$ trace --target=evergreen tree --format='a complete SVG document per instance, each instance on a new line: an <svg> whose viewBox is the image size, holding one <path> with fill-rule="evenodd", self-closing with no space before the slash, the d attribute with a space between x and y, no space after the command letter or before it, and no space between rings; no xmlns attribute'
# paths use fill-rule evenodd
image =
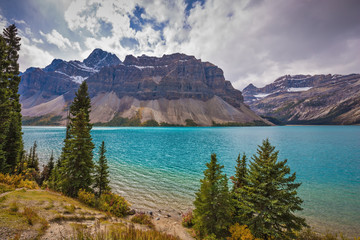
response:
<svg viewBox="0 0 360 240"><path fill-rule="evenodd" d="M225 174L222 174L222 170L223 166L219 165L217 162L216 154L212 154L210 162L206 164L207 168L204 172L204 179L200 180L201 184L199 191L196 194L196 198L194 202L195 207L194 212L194 228L197 229L201 237L214 234L218 238L224 237L229 232L227 230L231 223L231 199L228 187L228 180Z"/></svg>
<svg viewBox="0 0 360 240"><path fill-rule="evenodd" d="M98 190L97 194L99 198L103 192L106 191L110 190L109 183L110 183L109 178L109 173L108 169L107 160L105 156L106 148L105 150L105 145L104 141L102 141L102 145L100 146L99 153L99 159L98 163L95 168L94 184L94 188L98 189Z"/></svg>
<svg viewBox="0 0 360 240"><path fill-rule="evenodd" d="M8 167L8 172L13 173L17 164L21 157L23 152L22 132L21 125L22 127L21 117L21 105L19 100L18 87L21 79L19 75L19 66L18 62L20 46L20 42L21 38L17 34L17 27L13 24L6 28L3 32L3 37L5 41L7 46L6 57L6 63L5 74L7 75L10 106L8 121L8 128L6 132L6 138L3 145L3 149L6 153L5 152L6 163Z"/></svg>
<svg viewBox="0 0 360 240"><path fill-rule="evenodd" d="M8 68L7 53L7 46L4 38L0 34L0 173L5 173L7 169L7 162L6 157L7 155L5 149L5 143L9 125L10 102L10 98L8 74L4 71Z"/></svg>
<svg viewBox="0 0 360 240"><path fill-rule="evenodd" d="M236 223L242 223L244 219L244 212L243 211L241 205L242 207L243 192L242 190L247 183L246 178L247 180L247 163L246 165L247 159L245 152L241 158L241 155L239 154L237 159L236 162L237 163L235 167L235 176L231 177L233 184L232 192L231 192L233 203L234 208L233 221ZM246 220L248 218L246 217L245 217Z"/></svg>
<svg viewBox="0 0 360 240"><path fill-rule="evenodd" d="M237 165L235 167L235 176L231 178L231 179L233 183L233 187L232 191L234 192L238 189L244 187L242 186L246 185L247 169L246 164L247 158L245 152L242 157L242 159L240 153L236 161Z"/></svg>
<svg viewBox="0 0 360 240"><path fill-rule="evenodd" d="M297 195L297 189L301 183L294 183L296 177L296 173L290 174L290 168L286 165L287 160L281 161L277 161L279 151L275 151L275 147L271 145L267 138L258 149L252 158L247 179L247 183L242 189L242 209L247 218L246 222L242 223L248 225L253 234L257 237L265 240L272 239L291 239L295 238L294 231L298 231L304 226L306 226L304 219L294 215L295 211L302 210L301 206L302 200Z"/></svg>
<svg viewBox="0 0 360 240"><path fill-rule="evenodd" d="M44 181L48 181L54 168L54 158L53 153L52 151L48 164L44 166L43 171L41 173L40 181L40 185L42 185Z"/></svg>
<svg viewBox="0 0 360 240"><path fill-rule="evenodd" d="M93 154L94 144L93 144L90 132L92 127L89 116L91 105L90 98L87 91L87 85L85 81L80 85L70 109L70 113L71 115L69 125L69 137L65 142L66 149L63 152L63 159L61 159L61 187L63 192L71 197L75 197L80 189L83 189L89 191L92 184L93 183L92 174L94 166L92 158L93 158Z"/></svg>
<svg viewBox="0 0 360 240"><path fill-rule="evenodd" d="M33 145L34 146L30 148L30 151L28 159L27 167L29 168L33 168L37 173L39 170L39 159L36 151L37 149L37 145L36 140Z"/></svg>

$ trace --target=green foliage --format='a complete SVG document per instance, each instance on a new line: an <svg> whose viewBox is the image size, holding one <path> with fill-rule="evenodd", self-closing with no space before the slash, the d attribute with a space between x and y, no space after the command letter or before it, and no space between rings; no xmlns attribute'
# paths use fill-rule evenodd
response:
<svg viewBox="0 0 360 240"><path fill-rule="evenodd" d="M116 194L109 192L102 194L99 199L99 208L100 210L108 212L118 217L122 217L128 214L130 205L124 198Z"/></svg>
<svg viewBox="0 0 360 240"><path fill-rule="evenodd" d="M61 159L60 175L61 175L60 181L61 191L69 196L76 197L79 190L82 189L89 190L93 182L92 173L94 168L93 155L94 144L93 144L90 132L92 128L92 124L90 124L89 114L91 106L90 103L90 98L88 94L86 80L80 86L75 95L76 95L70 108L70 113L72 116L68 125L66 137Z"/></svg>
<svg viewBox="0 0 360 240"><path fill-rule="evenodd" d="M78 193L78 199L85 204L89 206L94 207L97 205L97 200L94 193L88 192L86 190L80 189Z"/></svg>
<svg viewBox="0 0 360 240"><path fill-rule="evenodd" d="M27 159L27 168L34 168L38 173L39 169L39 159L36 151L37 147L37 145L36 140L33 145L34 146L30 148L29 156L28 154Z"/></svg>
<svg viewBox="0 0 360 240"><path fill-rule="evenodd" d="M237 189L241 188L246 185L247 171L247 165L246 167L247 158L245 152L242 157L242 159L240 153L236 161L237 165L235 167L235 176L231 177L231 179L233 183L233 191L234 193Z"/></svg>
<svg viewBox="0 0 360 240"><path fill-rule="evenodd" d="M0 84L2 89L0 92L0 121L2 122L0 125L0 140L2 149L0 151L0 170L4 173L14 173L16 166L22 155L23 149L21 121L21 105L19 101L18 86L21 79L19 75L18 53L20 49L20 39L17 34L17 27L13 24L4 29L0 42L0 50L3 55L0 59L1 77Z"/></svg>
<svg viewBox="0 0 360 240"><path fill-rule="evenodd" d="M60 122L62 120L62 116L44 115L46 116L30 117L26 116L22 118L22 125L25 126L59 126L61 125Z"/></svg>
<svg viewBox="0 0 360 240"><path fill-rule="evenodd" d="M152 119L150 120L148 120L143 123L142 122L142 126L149 127L158 127L159 125L159 124L156 120Z"/></svg>
<svg viewBox="0 0 360 240"><path fill-rule="evenodd" d="M212 126L221 127L227 127L244 126L270 126L264 122L260 120L255 120L252 122L241 123L239 122L232 122L222 123L218 123L214 121L212 122Z"/></svg>
<svg viewBox="0 0 360 240"><path fill-rule="evenodd" d="M23 188L34 189L38 188L36 182L29 180L23 175L19 174L20 175L16 175L4 174L0 173L0 183L2 183L8 185L13 188Z"/></svg>
<svg viewBox="0 0 360 240"><path fill-rule="evenodd" d="M42 173L41 171L40 182L39 184L41 187L44 181L48 181L54 168L54 158L53 153L52 151L48 164L44 166Z"/></svg>
<svg viewBox="0 0 360 240"><path fill-rule="evenodd" d="M185 126L189 127L194 126L198 126L198 124L192 119L186 119L185 122Z"/></svg>
<svg viewBox="0 0 360 240"><path fill-rule="evenodd" d="M237 222L236 224L231 226L229 230L231 234L231 237L228 237L227 240L261 240L259 239L254 237L251 232L246 225L239 225Z"/></svg>
<svg viewBox="0 0 360 240"><path fill-rule="evenodd" d="M112 214L118 217L122 217L126 215L127 215L130 209L130 204L122 197L116 194L110 192L106 192L102 193L100 197L98 199L95 195L95 194L82 189L80 189L78 193L78 199L82 202L87 205L98 209Z"/></svg>
<svg viewBox="0 0 360 240"><path fill-rule="evenodd" d="M277 161L279 151L275 151L275 147L274 148L266 138L252 158L245 186L239 189L238 199L239 213L244 221L243 224L247 224L252 233L258 238L267 239L295 239L295 231L299 231L304 226L306 226L304 219L294 215L295 211L302 210L301 206L302 200L297 195L297 189L301 183L295 183L296 173L290 174L290 168L286 165L287 160L281 161Z"/></svg>
<svg viewBox="0 0 360 240"><path fill-rule="evenodd" d="M150 216L149 216L144 213L139 213L135 214L131 219L131 222L135 223L144 224L142 225L147 225L148 227L153 229L154 227L154 225L151 220Z"/></svg>
<svg viewBox="0 0 360 240"><path fill-rule="evenodd" d="M99 160L95 167L94 183L94 188L97 189L97 197L101 196L102 192L111 190L110 189L109 184L110 183L109 178L109 173L108 169L107 160L105 156L106 148L105 150L105 145L104 141L102 141L102 145L100 146L99 153Z"/></svg>
<svg viewBox="0 0 360 240"><path fill-rule="evenodd" d="M9 63L7 60L7 50L8 46L7 46L4 38L0 34L0 173L5 173L8 168L7 164L6 155L5 143L9 125L9 115L11 110L10 99L10 91L8 87L9 84L8 75L5 71Z"/></svg>
<svg viewBox="0 0 360 240"><path fill-rule="evenodd" d="M149 230L143 231L145 230L136 229L133 225L123 227L119 226L109 228L105 228L105 230L100 230L100 228L93 232L84 228L75 228L75 231L73 235L70 239L83 240L97 240L101 239L114 240L131 240L135 239L148 240L179 240L179 238L163 233L153 230Z"/></svg>
<svg viewBox="0 0 360 240"><path fill-rule="evenodd" d="M189 211L184 214L182 214L182 225L185 227L189 228L193 227L194 223L194 219L192 211Z"/></svg>
<svg viewBox="0 0 360 240"><path fill-rule="evenodd" d="M201 184L199 191L196 194L196 198L194 202L195 207L194 214L194 227L199 233L200 237L202 237L213 234L218 238L226 236L228 232L228 228L230 224L232 211L231 200L228 187L228 180L225 174L222 174L222 170L223 166L219 165L217 162L216 154L212 154L210 162L206 164L207 168L204 172L204 179L200 180Z"/></svg>

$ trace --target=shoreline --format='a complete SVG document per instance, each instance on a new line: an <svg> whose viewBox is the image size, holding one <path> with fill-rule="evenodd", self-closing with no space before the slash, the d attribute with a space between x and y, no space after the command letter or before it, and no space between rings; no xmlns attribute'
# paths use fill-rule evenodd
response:
<svg viewBox="0 0 360 240"><path fill-rule="evenodd" d="M158 209L140 208L136 206L132 208L138 213L144 213L151 216L152 219L155 226L156 230L177 236L183 239L193 239L190 234L191 229L188 229L182 226L182 216L183 212L175 210L166 210ZM354 239L360 237L360 230L355 227L351 227L343 225L339 225L339 223L333 222L325 222L320 220L313 217L309 217L301 216L299 213L298 215L305 218L307 223L312 231L318 234L323 235L330 233L331 234L339 236L342 235L350 239ZM184 237L180 237L179 234L182 236Z"/></svg>

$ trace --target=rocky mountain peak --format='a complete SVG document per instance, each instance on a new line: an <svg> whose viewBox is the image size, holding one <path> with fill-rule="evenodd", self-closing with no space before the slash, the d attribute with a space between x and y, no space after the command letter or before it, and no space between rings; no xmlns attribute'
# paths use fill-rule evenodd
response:
<svg viewBox="0 0 360 240"><path fill-rule="evenodd" d="M168 55L164 55L161 57L157 57L144 55L136 57L132 55L127 55L124 61L125 66L126 65L143 66L141 67L148 66L164 66L176 63L180 61L180 62L184 62L190 60L194 60L200 62L201 62L201 60L197 60L194 56L190 56L185 54L179 53L176 53Z"/></svg>
<svg viewBox="0 0 360 240"><path fill-rule="evenodd" d="M60 66L66 64L66 62L64 60L60 59L54 59L51 63L50 65L46 66L43 70L46 72L52 72L60 68L62 67Z"/></svg>
<svg viewBox="0 0 360 240"><path fill-rule="evenodd" d="M83 63L88 67L92 68L99 69L105 66L119 65L121 62L119 58L114 54L104 51L102 49L96 48L98 49L94 49L92 53L85 59L84 59Z"/></svg>

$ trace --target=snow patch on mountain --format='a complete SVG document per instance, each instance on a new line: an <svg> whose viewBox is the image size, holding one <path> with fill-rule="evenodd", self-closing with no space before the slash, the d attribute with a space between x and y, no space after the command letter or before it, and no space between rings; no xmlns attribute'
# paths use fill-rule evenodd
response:
<svg viewBox="0 0 360 240"><path fill-rule="evenodd" d="M300 92L307 91L313 87L294 87L292 88L288 88L288 90L286 91L291 92Z"/></svg>

